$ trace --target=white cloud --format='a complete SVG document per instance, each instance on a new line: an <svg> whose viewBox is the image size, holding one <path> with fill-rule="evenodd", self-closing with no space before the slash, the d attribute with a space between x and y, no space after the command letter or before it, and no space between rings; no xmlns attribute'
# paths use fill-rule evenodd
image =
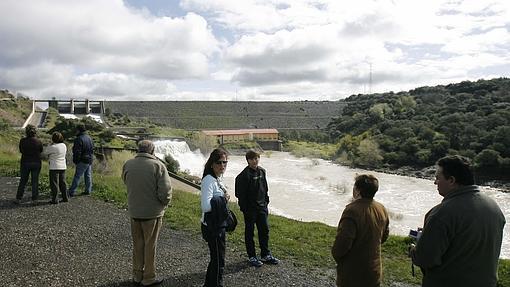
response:
<svg viewBox="0 0 510 287"><path fill-rule="evenodd" d="M145 84L143 78L167 80L186 78L203 78L209 75L209 60L218 51L218 43L214 37L205 19L192 12L181 18L155 17L142 10L134 10L125 6L122 1L95 1L0 1L0 10L9 12L0 16L0 33L2 40L2 48L0 52L1 83L15 88L58 86L60 84L79 83L83 78L82 73L97 74L119 74L140 79L137 83L144 87L152 84L152 79Z"/></svg>
<svg viewBox="0 0 510 287"><path fill-rule="evenodd" d="M479 1L475 0L450 1L446 0L360 0L356 1L336 0L180 0L181 17L167 17L150 8L151 2L144 2L147 8L137 8L120 0L69 1L65 0L5 0L0 2L0 10L7 11L0 18L0 87L19 91L34 97L74 97L132 99L184 100L211 99L222 100L243 99L337 99L355 93L393 91L494 75L509 76L504 68L510 66L510 5L504 0ZM372 80L369 88L370 64L372 68Z"/></svg>

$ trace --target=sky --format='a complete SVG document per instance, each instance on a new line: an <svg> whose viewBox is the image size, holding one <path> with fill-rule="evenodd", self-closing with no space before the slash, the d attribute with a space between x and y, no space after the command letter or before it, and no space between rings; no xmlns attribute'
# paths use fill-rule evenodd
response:
<svg viewBox="0 0 510 287"><path fill-rule="evenodd" d="M510 77L510 0L354 0L135 0L1 0L0 8L0 88L36 99L149 100L212 100L265 101L338 100L356 94L406 91L421 86L432 86L470 80Z"/></svg>

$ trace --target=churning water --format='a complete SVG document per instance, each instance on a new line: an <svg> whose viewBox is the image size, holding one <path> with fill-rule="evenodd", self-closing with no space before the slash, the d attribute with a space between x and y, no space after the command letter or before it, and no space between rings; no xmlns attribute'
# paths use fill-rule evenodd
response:
<svg viewBox="0 0 510 287"><path fill-rule="evenodd" d="M344 208L350 201L352 197L352 187L355 175L363 173L370 173L378 178L380 186L375 199L385 205L390 215L390 230L391 234L407 235L409 231L423 225L423 217L428 210L440 202L442 198L438 193L434 181L403 176L393 175L345 167L320 159L297 158L285 152L267 152L261 156L260 165L267 169L271 213L303 221L315 221L324 223L332 226L336 226ZM157 147L156 152L164 154L170 153L180 164L182 170L188 169L191 174L201 176L206 158L198 151L191 151L185 142L160 141L155 143ZM224 178L227 187L233 195L235 176L247 165L244 156L229 156L229 162ZM482 187L483 192L497 201L508 222L510 218L510 193L504 193L496 189L486 187ZM510 258L510 222L505 226L501 258Z"/></svg>

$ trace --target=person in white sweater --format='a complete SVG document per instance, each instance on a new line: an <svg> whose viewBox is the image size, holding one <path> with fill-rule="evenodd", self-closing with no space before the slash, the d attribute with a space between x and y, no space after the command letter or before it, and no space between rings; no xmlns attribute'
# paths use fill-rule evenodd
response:
<svg viewBox="0 0 510 287"><path fill-rule="evenodd" d="M64 139L61 133L55 131L52 136L52 140L53 144L45 148L44 153L48 158L49 162L49 177L51 193L51 197L50 204L56 204L60 201L57 200L59 189L62 197L62 202L68 202L67 186L65 180L66 162L66 158L67 148L64 142Z"/></svg>

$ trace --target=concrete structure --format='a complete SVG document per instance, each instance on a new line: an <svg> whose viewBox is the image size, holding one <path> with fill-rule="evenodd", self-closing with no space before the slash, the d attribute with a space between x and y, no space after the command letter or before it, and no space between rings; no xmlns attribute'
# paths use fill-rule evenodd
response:
<svg viewBox="0 0 510 287"><path fill-rule="evenodd" d="M255 140L256 141L277 141L279 132L275 129L240 129L238 130L203 130L202 132L207 136L216 138L220 144L230 143L235 142L240 142L249 140L251 141Z"/></svg>
<svg viewBox="0 0 510 287"><path fill-rule="evenodd" d="M256 141L262 149L277 150L281 150L281 142L279 139L279 133L277 129L240 129L236 130L202 130L202 133L209 137L215 138L218 144L236 143L246 141Z"/></svg>
<svg viewBox="0 0 510 287"><path fill-rule="evenodd" d="M73 100L75 99L67 100L56 100L35 100L38 102L48 102L49 106L55 109L60 113L69 114L81 114L83 115L92 113L93 114L104 114L104 101L91 101L87 99L83 100Z"/></svg>

